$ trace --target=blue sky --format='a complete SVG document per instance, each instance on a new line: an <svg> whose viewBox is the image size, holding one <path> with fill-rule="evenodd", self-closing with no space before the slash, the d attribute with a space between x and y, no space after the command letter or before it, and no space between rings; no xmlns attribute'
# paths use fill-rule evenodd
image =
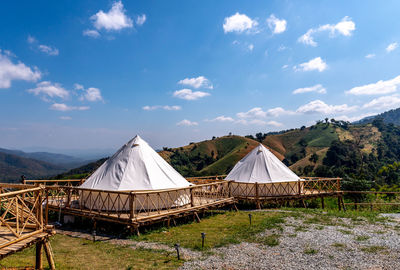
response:
<svg viewBox="0 0 400 270"><path fill-rule="evenodd" d="M114 149L136 134L140 134L155 148L180 146L192 142L232 133L243 135L293 128L311 124L326 117L353 121L365 116L400 107L399 87L400 83L400 22L398 18L399 1L219 1L107 1L10 1L1 5L0 13L0 147L24 149L40 148L59 149Z"/></svg>

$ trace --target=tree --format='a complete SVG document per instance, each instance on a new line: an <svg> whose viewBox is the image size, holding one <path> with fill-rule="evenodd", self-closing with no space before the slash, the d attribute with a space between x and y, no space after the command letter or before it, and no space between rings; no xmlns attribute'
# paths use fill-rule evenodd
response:
<svg viewBox="0 0 400 270"><path fill-rule="evenodd" d="M317 162L319 158L318 154L314 153L313 153L309 159L309 161L312 161L310 162L316 163Z"/></svg>

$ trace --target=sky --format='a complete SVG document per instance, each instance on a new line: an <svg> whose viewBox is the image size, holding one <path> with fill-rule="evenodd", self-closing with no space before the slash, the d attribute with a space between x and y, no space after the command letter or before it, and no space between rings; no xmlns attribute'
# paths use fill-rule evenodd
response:
<svg viewBox="0 0 400 270"><path fill-rule="evenodd" d="M398 19L399 1L180 1L84 1L4 1L0 10L0 147L27 150L31 149L70 150L116 149L138 133L155 148L174 147L230 133L243 135L282 130L313 124L317 119L331 118L353 121L391 109L400 107L400 23Z"/></svg>

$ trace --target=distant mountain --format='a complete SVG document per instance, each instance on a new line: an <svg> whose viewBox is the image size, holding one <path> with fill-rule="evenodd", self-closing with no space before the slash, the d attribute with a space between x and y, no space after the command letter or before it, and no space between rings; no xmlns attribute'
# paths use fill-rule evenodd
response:
<svg viewBox="0 0 400 270"><path fill-rule="evenodd" d="M103 158L93 162L92 162L78 168L72 169L66 172L57 175L52 179L82 179L86 178L92 173L105 162L108 158Z"/></svg>
<svg viewBox="0 0 400 270"><path fill-rule="evenodd" d="M372 123L373 120L379 118L383 119L383 121L387 124L392 124L400 126L400 108L397 108L374 116L370 116L362 119L356 122L357 124L361 124Z"/></svg>
<svg viewBox="0 0 400 270"><path fill-rule="evenodd" d="M0 152L0 181L12 182L19 181L21 175L25 175L27 179L31 179L47 177L65 171L65 168L52 164L46 162L28 158L21 157L16 155Z"/></svg>

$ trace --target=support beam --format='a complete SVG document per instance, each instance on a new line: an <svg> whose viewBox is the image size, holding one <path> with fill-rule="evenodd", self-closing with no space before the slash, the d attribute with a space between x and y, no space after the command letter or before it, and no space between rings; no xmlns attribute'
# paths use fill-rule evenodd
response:
<svg viewBox="0 0 400 270"><path fill-rule="evenodd" d="M43 243L44 242L40 241L36 243L36 256L35 269L43 269L42 258L42 253Z"/></svg>
<svg viewBox="0 0 400 270"><path fill-rule="evenodd" d="M324 198L322 195L321 200L321 206L323 210L325 207Z"/></svg>
<svg viewBox="0 0 400 270"><path fill-rule="evenodd" d="M54 270L56 269L55 264L53 252L49 241L47 239L44 243L44 248L48 263L50 269Z"/></svg>
<svg viewBox="0 0 400 270"><path fill-rule="evenodd" d="M341 200L341 196L338 196L338 209L340 212L342 207Z"/></svg>

